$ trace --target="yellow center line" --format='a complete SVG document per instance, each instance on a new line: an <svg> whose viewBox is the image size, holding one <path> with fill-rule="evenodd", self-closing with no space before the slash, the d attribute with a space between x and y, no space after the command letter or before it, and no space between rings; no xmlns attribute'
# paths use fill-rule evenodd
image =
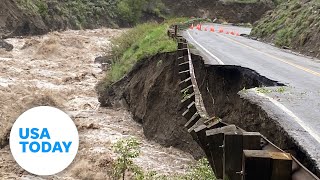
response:
<svg viewBox="0 0 320 180"><path fill-rule="evenodd" d="M244 46L250 49L255 50L263 54L272 58L280 61L287 64L302 70L304 71L320 77L320 73L307 68L296 64L288 61L286 60L275 56L259 50L257 49L242 43L225 36L221 35L217 33L218 35L227 39L236 43L237 44Z"/></svg>

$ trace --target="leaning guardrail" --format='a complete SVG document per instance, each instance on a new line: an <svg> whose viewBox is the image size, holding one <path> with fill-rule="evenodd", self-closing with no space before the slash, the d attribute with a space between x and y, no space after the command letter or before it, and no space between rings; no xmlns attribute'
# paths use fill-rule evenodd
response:
<svg viewBox="0 0 320 180"><path fill-rule="evenodd" d="M168 29L168 36L174 39L178 42L178 55L177 60L179 68L180 86L182 96L181 105L184 110L183 115L187 120L185 126L194 139L204 151L210 165L214 172L217 179L242 180L310 180L320 180L307 169L296 159L290 154L285 152L273 144L266 138L258 132L248 132L234 125L225 123L220 120L215 121L201 116L197 109L195 100L196 96L193 81L191 74L193 67L192 57L188 46L187 40L178 34L180 28L176 25Z"/></svg>

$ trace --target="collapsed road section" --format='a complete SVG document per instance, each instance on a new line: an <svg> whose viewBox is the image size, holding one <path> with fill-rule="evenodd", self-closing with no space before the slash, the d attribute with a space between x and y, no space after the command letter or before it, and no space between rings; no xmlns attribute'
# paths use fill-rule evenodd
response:
<svg viewBox="0 0 320 180"><path fill-rule="evenodd" d="M196 47L204 58L205 64L215 66L218 64L222 65L246 67L253 70L269 79L275 80L286 85L273 87L268 86L253 88L243 86L239 87L228 77L224 78L224 81L231 82L225 87L235 87L235 94L239 93L241 99L245 99L249 102L256 104L267 114L267 116L272 118L277 126L272 129L274 133L273 137L269 136L278 146L284 149L298 149L305 154L310 164L308 168L318 171L320 162L320 155L318 150L320 147L319 121L320 111L319 97L320 67L319 60L304 56L285 50L251 39L235 35L231 32L236 32L240 34L249 34L251 29L229 25L224 25L210 23L204 24L200 27L187 30L182 33L187 40ZM226 109L217 104L211 108L224 108L219 110L215 111L215 115L221 118L225 121L234 123L240 126L250 126L245 128L250 130L258 128L267 130L264 125L271 121L250 120L250 115L242 114L243 110L237 106L230 110ZM231 117L234 112L239 112L235 114L246 120L240 120ZM290 137L290 141L282 139L278 141L280 135ZM220 76L208 72L209 79ZM215 84L211 85L213 87L223 85L223 82L219 81L219 85ZM288 148L288 144L296 144L296 147ZM215 32L208 31L209 28L215 28ZM302 156L300 161L307 161ZM214 72L214 67L209 70ZM236 80L236 76L230 78ZM301 153L297 153L298 158ZM223 76L228 75L225 72ZM238 104L240 102L232 101ZM260 111L252 111L255 113Z"/></svg>
<svg viewBox="0 0 320 180"><path fill-rule="evenodd" d="M248 98L255 92L262 94L268 92L272 89L270 93L274 91L282 92L286 85L263 76L251 69L233 65L222 66L218 65L205 65L202 57L190 52L187 41L174 30L169 30L168 35L178 41L178 52L168 53L161 53L138 62L129 73L119 81L109 86L99 94L99 101L104 106L125 106L132 112L135 120L142 124L145 136L166 146L174 146L192 154L195 158L206 156L217 178L241 179L243 176L247 179L261 179L261 173L266 174L265 178L288 179L318 179L319 169L314 158L296 141L292 137L273 114L269 113L263 105L263 100L259 103ZM197 99L203 99L204 108L211 118L203 117L198 109Z"/></svg>
<svg viewBox="0 0 320 180"><path fill-rule="evenodd" d="M248 89L255 87L276 86L279 90L283 88L283 84L271 80L258 74L255 71L237 66L215 66L209 65L205 66L204 62L200 56L191 55L185 39L177 35L177 31L169 31L168 34L178 40L180 53L178 57L180 72L195 71L197 81L200 89L205 106L211 116L218 117L222 117L224 122L235 124L242 128L261 132L282 148L289 152L299 159L311 170L316 174L320 174L315 162L299 145L281 126L273 116L269 114L260 105L245 98L243 94L247 94ZM244 149L264 150L263 143L259 144L257 140L257 147L252 146L254 137L245 133L241 130L237 133L235 129L229 127L223 130L216 130L228 124L224 123L210 122L210 120L205 120L197 114L196 110L189 105L183 114L189 121L186 125L189 131L204 150L218 178L226 178L237 179L243 176L252 178L256 172L246 171L252 162L248 161L249 166L246 167L247 159L247 154L251 158L254 153L255 158L265 156L265 153L255 152L245 152L242 160L242 152ZM287 179L290 177L293 179L310 179L317 178L310 173L302 173L302 171L309 172L301 164L294 159L292 169L289 165L287 171L292 170L292 173L286 173L290 176L286 177L278 174L277 179ZM229 160L227 156L234 156L235 150L228 151L227 145L231 139L231 142L241 141L241 144L232 144L233 149L239 149L238 154L241 158L237 160L236 156ZM182 91L188 85L184 85L188 77L186 76L181 76ZM218 134L224 134L224 139L222 136L218 144L216 138L212 139L212 135ZM294 164L300 164L301 169L297 171ZM243 134L243 139L236 138L236 134ZM276 167L285 173L286 170L282 167ZM223 156L223 160L219 159L217 164L217 157ZM259 163L253 163L257 169ZM269 172L269 175L273 176L275 172ZM276 149L281 150L274 146L271 151ZM260 176L258 172L256 179ZM193 113L188 115L188 111ZM246 146L249 141L250 146ZM223 165L223 168L218 168ZM186 66L188 63L190 67ZM259 137L262 136L255 134Z"/></svg>
<svg viewBox="0 0 320 180"><path fill-rule="evenodd" d="M238 94L248 95L253 87L267 86L282 87L281 83L271 80L250 69L237 66L205 66L200 55L191 54L185 39L181 36L177 38L174 32L169 31L169 35L176 38L179 42L179 52L163 53L139 61L128 74L119 81L107 87L104 92L99 94L99 101L104 106L125 106L131 111L135 120L142 124L145 136L166 146L174 146L192 154L196 158L206 156L217 178L229 177L231 179L238 179L244 176L248 179L274 178L287 179L318 179L310 170L317 175L318 171L314 163L286 133L266 111L260 106L242 98ZM207 118L199 115L197 99L203 99L204 108L212 118ZM199 86L195 87L192 81L196 81ZM200 93L203 98L195 97ZM197 87L201 93L196 92ZM275 169L282 169L276 172ZM223 117L222 121L218 117ZM281 150L279 146L286 151ZM247 132L243 129L251 131Z"/></svg>

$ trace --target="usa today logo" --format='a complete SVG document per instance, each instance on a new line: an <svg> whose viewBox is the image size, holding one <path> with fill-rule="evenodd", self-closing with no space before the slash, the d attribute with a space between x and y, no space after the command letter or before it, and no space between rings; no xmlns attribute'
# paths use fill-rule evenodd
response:
<svg viewBox="0 0 320 180"><path fill-rule="evenodd" d="M37 175L52 175L60 172L69 166L76 156L79 144L79 138L77 129L71 118L64 112L56 108L45 106L33 108L23 113L14 123L10 133L10 148L13 156L16 161L22 168L31 173Z"/></svg>

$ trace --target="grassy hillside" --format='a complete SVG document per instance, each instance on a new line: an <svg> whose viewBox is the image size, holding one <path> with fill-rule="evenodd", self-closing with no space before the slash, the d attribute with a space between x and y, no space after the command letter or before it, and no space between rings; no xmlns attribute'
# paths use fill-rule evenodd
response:
<svg viewBox="0 0 320 180"><path fill-rule="evenodd" d="M256 21L261 18L264 13L269 10L274 8L275 6L274 0L178 0L174 1L170 0L161 0L166 5L169 14L173 14L176 16L193 17L191 16L198 17L214 19L216 18L222 21L233 23L252 23Z"/></svg>
<svg viewBox="0 0 320 180"><path fill-rule="evenodd" d="M207 17L212 19L217 18L223 21L238 23L243 22L253 22L260 18L264 12L274 7L272 0L265 0L261 1L255 0L179 0L175 1L169 0L15 0L0 0L0 12L2 12L0 20L0 37L26 35L43 34L52 30L59 30L69 28L73 29L96 28L103 26L110 27L131 27L137 24L149 21L154 21L161 22L165 19L175 17Z"/></svg>
<svg viewBox="0 0 320 180"><path fill-rule="evenodd" d="M147 23L139 25L125 33L121 36L115 39L113 39L112 58L113 63L110 71L108 71L106 80L108 84L114 82L118 80L128 72L136 63L138 61L144 58L153 56L158 53L164 52L168 52L176 50L177 44L167 36L166 32L169 26L167 23L158 24L154 23Z"/></svg>
<svg viewBox="0 0 320 180"><path fill-rule="evenodd" d="M77 0L61 1L61 0L54 3L54 7L50 9L55 9L58 14L73 20L80 25L87 26L94 22L91 20L108 20L116 24L122 24L133 25L139 22L140 19L144 12L145 13L153 14L156 16L162 16L163 9L163 5L160 0ZM51 5L52 7L52 2L43 0L21 0L23 1L32 2L36 6L39 13L43 18L50 16L49 9Z"/></svg>
<svg viewBox="0 0 320 180"><path fill-rule="evenodd" d="M126 75L139 61L146 58L151 57L159 53L167 52L171 52L177 50L177 45L175 41L171 39L167 36L167 31L169 26L177 22L183 22L187 20L184 18L177 18L175 19L171 19L159 24L160 23L146 23L138 25L131 29L126 32L119 37L114 38L112 41L113 46L112 47L111 54L109 58L112 62L110 70L108 70L104 79L98 84L97 88L98 92L103 93L108 86L116 82ZM158 61L160 67L161 66L162 60Z"/></svg>
<svg viewBox="0 0 320 180"><path fill-rule="evenodd" d="M320 0L309 0L305 1L295 0L289 0L291 1L286 1L278 5L276 9L272 12L267 13L259 22L255 24L251 35L262 38L264 40L272 42L276 45L280 47L286 46L300 52L317 57L320 57Z"/></svg>
<svg viewBox="0 0 320 180"><path fill-rule="evenodd" d="M3 12L2 17L0 19L0 34L13 35L42 34L52 30L57 30L69 28L76 29L91 28L95 28L103 26L112 27L131 27L138 23L150 20L154 21L163 21L165 14L165 7L161 0L49 0L19 0L15 1L9 0L0 0L1 5L0 12Z"/></svg>

